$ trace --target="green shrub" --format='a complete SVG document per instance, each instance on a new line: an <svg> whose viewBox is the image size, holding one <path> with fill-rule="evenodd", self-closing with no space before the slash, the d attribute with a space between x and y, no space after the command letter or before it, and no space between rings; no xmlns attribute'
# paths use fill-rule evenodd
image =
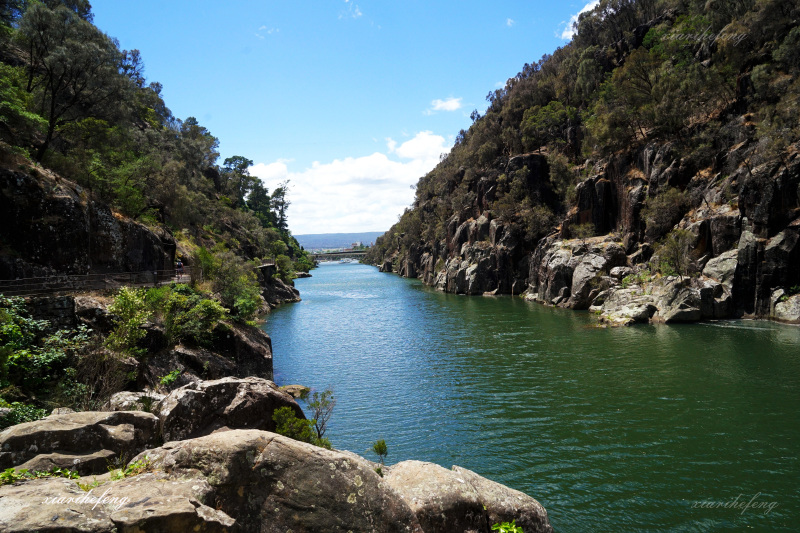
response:
<svg viewBox="0 0 800 533"><path fill-rule="evenodd" d="M166 387L171 386L177 379L181 373L181 370L175 369L170 372L166 375L160 378L160 384ZM144 395L142 398L145 398ZM140 400L141 401L141 397Z"/></svg>
<svg viewBox="0 0 800 533"><path fill-rule="evenodd" d="M231 310L231 317L241 322L252 320L256 315L261 305L261 288L259 284L252 264L247 262L231 252L224 252L216 256L218 263L214 271L212 283L214 292L218 295L223 306Z"/></svg>
<svg viewBox="0 0 800 533"><path fill-rule="evenodd" d="M523 529L515 524L515 520L512 520L512 522L506 522L494 524L491 529L499 533L524 533Z"/></svg>
<svg viewBox="0 0 800 533"><path fill-rule="evenodd" d="M314 430L315 420L299 419L291 407L282 407L275 410L273 414L273 419L276 423L276 433L286 436L295 440L312 444L331 450L331 444L328 438L320 438L315 435Z"/></svg>
<svg viewBox="0 0 800 533"><path fill-rule="evenodd" d="M3 417L0 417L0 429L4 429L13 425L42 419L48 415L47 411L44 409L36 408L35 406L18 402L10 403L11 411Z"/></svg>
<svg viewBox="0 0 800 533"><path fill-rule="evenodd" d="M372 447L372 451L377 455L378 455L381 465L383 465L385 459L388 454L388 448L384 439L379 439L374 443Z"/></svg>
<svg viewBox="0 0 800 533"><path fill-rule="evenodd" d="M211 341L211 332L217 324L228 316L228 311L214 300L206 299L191 291L187 286L179 290L175 289L171 292L167 299L164 311L164 321L168 335L175 341L189 341L201 345L208 345ZM186 289L190 291L188 295Z"/></svg>
<svg viewBox="0 0 800 533"><path fill-rule="evenodd" d="M115 327L106 340L106 346L113 350L138 356L142 355L144 350L136 347L137 343L146 336L146 331L141 328L152 313L145 302L145 291L141 289L122 287L118 292L113 303L109 308L109 312L117 316Z"/></svg>

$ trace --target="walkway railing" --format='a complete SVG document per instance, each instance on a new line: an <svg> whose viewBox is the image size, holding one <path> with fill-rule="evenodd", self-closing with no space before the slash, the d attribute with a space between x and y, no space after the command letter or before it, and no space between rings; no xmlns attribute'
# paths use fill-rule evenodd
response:
<svg viewBox="0 0 800 533"><path fill-rule="evenodd" d="M203 280L202 270L198 268L184 267L184 273L178 273L175 269L137 272L113 273L98 273L82 275L57 275L46 277L23 278L12 280L0 280L0 294L7 296L31 296L50 295L63 292L77 292L116 289L123 286L149 286L153 287L171 283L190 283L193 279L198 282Z"/></svg>

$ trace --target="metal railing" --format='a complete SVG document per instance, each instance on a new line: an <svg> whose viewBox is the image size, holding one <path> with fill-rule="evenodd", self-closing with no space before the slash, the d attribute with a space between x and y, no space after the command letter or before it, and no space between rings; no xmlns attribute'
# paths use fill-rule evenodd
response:
<svg viewBox="0 0 800 533"><path fill-rule="evenodd" d="M22 278L13 280L0 280L0 294L7 296L31 296L50 295L58 293L67 293L116 289L123 286L149 286L154 287L171 283L189 283L193 280L202 281L203 277L202 268L183 267L183 272L179 273L176 269L135 272L113 273L95 273L83 275L66 275L62 274L45 277Z"/></svg>

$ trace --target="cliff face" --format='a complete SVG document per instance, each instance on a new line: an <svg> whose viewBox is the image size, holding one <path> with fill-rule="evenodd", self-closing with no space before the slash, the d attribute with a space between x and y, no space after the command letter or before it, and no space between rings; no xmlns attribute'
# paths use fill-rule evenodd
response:
<svg viewBox="0 0 800 533"><path fill-rule="evenodd" d="M573 309L594 309L613 322L631 322L618 314L627 301L614 293L635 283L643 293L666 281L669 276L655 276L649 271L664 232L651 235L643 214L649 199L671 188L681 188L689 205L685 215L667 229L682 229L691 235L686 249L694 275L674 277L687 289L681 304L692 313L670 313L676 295L671 292L646 304L653 307L633 321L656 320L672 321L748 316L773 317L788 321L800 320L793 312L779 312L796 299L791 293L800 283L800 204L798 198L800 159L795 151L783 162L765 163L753 168L743 166L728 174L719 162L697 171L671 153L670 146L653 143L600 160L591 166L591 174L576 186L575 203L567 213L549 219L554 231L533 243L520 222L503 220L486 200L499 183L490 175L505 175L522 166L536 169L529 179L544 197L552 193L547 164L540 155L517 156L502 162L494 172L475 181L472 204L448 220L445 238L439 242L423 241L412 244L406 251L391 247L378 264L383 271L416 278L443 291L461 294L525 294L529 299ZM746 157L754 148L743 142L731 148L717 160ZM575 227L589 222L600 237L574 238Z"/></svg>
<svg viewBox="0 0 800 533"><path fill-rule="evenodd" d="M78 274L113 272L134 272L172 269L174 264L175 240L165 231L152 229L115 213L106 205L92 200L80 186L35 169L15 170L0 167L0 279L9 279L45 276L57 273Z"/></svg>
<svg viewBox="0 0 800 533"><path fill-rule="evenodd" d="M572 42L524 69L487 98L489 105L483 116L474 111L472 127L459 133L452 151L417 184L415 203L371 251L367 259L384 270L419 279L444 291L463 294L520 294L545 304L593 310L612 323L753 316L800 322L800 141L800 62L800 7L784 0L766 0L757 4L743 3L723 13L710 4L677 2L604 3L582 17ZM707 40L697 28L717 36Z"/></svg>

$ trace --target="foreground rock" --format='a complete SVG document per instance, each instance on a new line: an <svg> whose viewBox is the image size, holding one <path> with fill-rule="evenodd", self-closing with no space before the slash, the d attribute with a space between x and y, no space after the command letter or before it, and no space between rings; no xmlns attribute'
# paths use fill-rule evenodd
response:
<svg viewBox="0 0 800 533"><path fill-rule="evenodd" d="M7 532L53 531L134 532L154 531L173 532L184 531L225 532L235 525L235 520L223 512L203 504L212 490L207 481L200 479L175 480L162 473L147 473L134 477L104 484L84 492L74 481L63 479L40 479L0 488L0 530Z"/></svg>
<svg viewBox="0 0 800 533"><path fill-rule="evenodd" d="M61 479L34 480L0 488L0 528L4 531L201 531L388 532L487 531L494 522L515 520L527 533L552 531L545 511L534 499L459 468L450 471L432 464L412 461L392 466L385 478L376 473L375 464L351 453L323 449L264 431L232 430L185 441L171 442L138 455L134 461L149 462L150 472L119 481L107 481L85 493L74 481Z"/></svg>
<svg viewBox="0 0 800 533"><path fill-rule="evenodd" d="M77 471L82 475L104 473L112 460L121 457L127 459L158 443L158 419L152 414L140 412L80 412L50 416L41 420L11 426L0 433L0 470L13 467L47 471L55 467L66 468Z"/></svg>
<svg viewBox="0 0 800 533"><path fill-rule="evenodd" d="M545 510L536 500L527 495L481 477L470 471L456 466L449 470L434 464L417 461L405 461L391 467L386 477L386 485L395 491L409 504L424 531L488 531L494 523L515 521L526 532L548 532L552 530Z"/></svg>
<svg viewBox="0 0 800 533"><path fill-rule="evenodd" d="M235 429L244 429L275 430L275 423L272 418L275 410L282 407L291 407L299 419L306 417L291 395L279 389L273 382L255 377L241 378L228 377L222 379L189 384L173 391L158 405L157 410L162 438L166 441L181 440L209 434L222 428Z"/></svg>

